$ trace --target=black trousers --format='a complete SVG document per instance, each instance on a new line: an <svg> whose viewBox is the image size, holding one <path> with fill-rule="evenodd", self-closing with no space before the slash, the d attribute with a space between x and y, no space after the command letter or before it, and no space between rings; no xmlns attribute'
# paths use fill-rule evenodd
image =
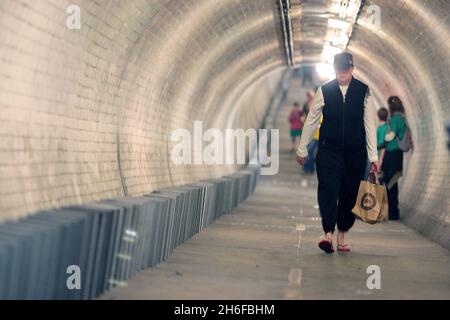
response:
<svg viewBox="0 0 450 320"><path fill-rule="evenodd" d="M356 202L360 181L364 179L367 159L366 146L347 148L342 148L330 145L325 141L320 141L316 161L318 184L318 196L319 208L322 219L322 224L324 232L334 232L336 224L338 230L346 232L352 227L355 221L355 216L351 211Z"/></svg>
<svg viewBox="0 0 450 320"><path fill-rule="evenodd" d="M389 219L394 220L398 220L400 216L399 211L398 188L398 184L399 174L401 174L403 170L403 151L399 150L394 150L392 151L387 151L384 159L382 168L384 177L383 178L383 183L388 185L387 192L388 197L389 211ZM390 187L389 189L389 185L393 185Z"/></svg>
<svg viewBox="0 0 450 320"><path fill-rule="evenodd" d="M392 187L392 188L387 190L388 199L389 211L389 219L392 220L399 220L400 216L399 211L398 190L398 183L395 183Z"/></svg>

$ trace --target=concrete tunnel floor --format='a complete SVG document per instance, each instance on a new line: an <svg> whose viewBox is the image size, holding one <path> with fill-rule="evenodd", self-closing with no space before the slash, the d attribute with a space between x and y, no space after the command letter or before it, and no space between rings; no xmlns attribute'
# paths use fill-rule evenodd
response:
<svg viewBox="0 0 450 320"><path fill-rule="evenodd" d="M165 262L139 273L130 279L125 286L114 288L103 295L99 299L190 299L199 300L222 299L438 299L450 299L450 252L400 222L389 221L383 224L370 225L357 221L346 239L354 252L325 255L317 246L322 230L317 201L317 181L315 176L306 176L302 174L293 154L289 154L290 144L287 119L293 100L303 101L305 90L291 90L276 120L280 130L280 170L276 176L262 176L254 194L230 214L222 217L185 243L179 246ZM372 275L366 272L370 265L379 266L381 273L381 289L367 289L367 279ZM303 224L306 229L299 234L296 224ZM300 82L293 80L293 86L300 87Z"/></svg>

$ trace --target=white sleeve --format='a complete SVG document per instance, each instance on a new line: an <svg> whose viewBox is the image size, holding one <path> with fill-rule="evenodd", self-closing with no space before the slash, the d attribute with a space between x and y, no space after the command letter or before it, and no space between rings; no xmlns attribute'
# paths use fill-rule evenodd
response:
<svg viewBox="0 0 450 320"><path fill-rule="evenodd" d="M373 97L369 89L368 90L365 101L364 119L364 123L366 135L366 141L367 151L368 157L370 162L378 161L377 142L377 125L376 121L377 117L377 110L374 101Z"/></svg>
<svg viewBox="0 0 450 320"><path fill-rule="evenodd" d="M324 105L324 99L321 87L320 86L314 97L310 111L308 113L306 121L303 128L301 137L299 145L297 151L297 155L301 157L306 158L308 155L307 147L312 140L313 136L319 125L322 112Z"/></svg>

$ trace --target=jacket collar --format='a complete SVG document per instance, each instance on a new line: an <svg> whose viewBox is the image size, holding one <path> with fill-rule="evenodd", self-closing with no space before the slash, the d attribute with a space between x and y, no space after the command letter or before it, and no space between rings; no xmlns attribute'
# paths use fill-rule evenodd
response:
<svg viewBox="0 0 450 320"><path fill-rule="evenodd" d="M336 89L337 89L339 93L342 98L342 102L343 100L344 104L347 99L346 99L349 94L350 91L351 93L351 89L353 86L355 77L354 79L353 75L352 77L348 85L348 86L345 97L343 96L341 91L340 89L340 85L337 79L334 80L334 85Z"/></svg>
<svg viewBox="0 0 450 320"><path fill-rule="evenodd" d="M349 87L353 84L355 80L354 76L353 75L348 85L348 87ZM338 85L336 86L340 87L340 85L337 79L334 79L335 85Z"/></svg>

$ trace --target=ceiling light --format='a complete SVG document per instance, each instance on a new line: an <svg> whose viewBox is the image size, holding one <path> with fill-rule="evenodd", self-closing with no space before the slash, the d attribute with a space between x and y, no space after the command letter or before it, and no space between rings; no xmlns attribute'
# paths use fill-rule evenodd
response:
<svg viewBox="0 0 450 320"><path fill-rule="evenodd" d="M328 37L328 38L330 42L333 46L344 47L348 43L349 39L348 35L342 31L336 30L332 33L332 35Z"/></svg>
<svg viewBox="0 0 450 320"><path fill-rule="evenodd" d="M334 19L329 19L328 22L328 26L331 28L339 29L344 31L347 32L350 26L350 23L344 20Z"/></svg>
<svg viewBox="0 0 450 320"><path fill-rule="evenodd" d="M323 61L329 64L333 64L335 55L340 53L344 51L341 48L333 46L327 45L325 45L323 49L322 56L322 61Z"/></svg>
<svg viewBox="0 0 450 320"><path fill-rule="evenodd" d="M332 65L328 63L318 63L316 66L316 71L320 78L324 79L325 80L330 80L334 78L335 78L335 71L333 65Z"/></svg>

